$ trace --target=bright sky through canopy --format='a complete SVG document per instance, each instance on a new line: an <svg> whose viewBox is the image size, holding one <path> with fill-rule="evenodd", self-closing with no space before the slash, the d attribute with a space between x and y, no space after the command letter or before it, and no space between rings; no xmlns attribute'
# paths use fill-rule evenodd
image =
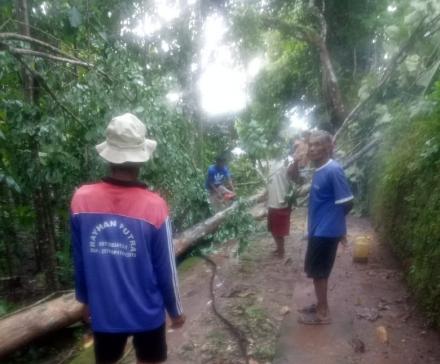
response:
<svg viewBox="0 0 440 364"><path fill-rule="evenodd" d="M247 93L247 86L250 80L260 71L264 64L264 60L260 57L253 58L246 69L234 63L234 55L232 49L224 41L224 37L227 31L227 27L223 18L217 14L207 17L204 27L204 42L200 61L203 72L199 81L199 87L202 107L208 114L215 115L238 112L244 108L249 100Z"/></svg>
<svg viewBox="0 0 440 364"><path fill-rule="evenodd" d="M246 107L249 100L247 90L249 82L258 74L265 62L263 57L254 57L246 67L235 62L233 48L225 42L225 35L228 29L223 17L218 14L212 14L206 18L203 28L203 44L197 64L193 64L191 68L192 72L200 68L201 73L198 83L199 93L203 110L210 115L218 115L238 112ZM181 6L193 6L196 0L188 0L187 5L178 1L162 0L154 0L156 14L146 13L142 18L133 28L123 27L122 32L129 31L140 37L150 37L157 32L166 24L170 23L180 15L182 11ZM170 45L162 39L160 50L166 53L170 51ZM178 91L169 91L174 97L166 96L171 101L176 102L174 94Z"/></svg>
<svg viewBox="0 0 440 364"><path fill-rule="evenodd" d="M302 131L310 129L310 122L309 117L313 112L315 110L315 106L304 109L297 106L295 106L288 110L285 114L289 121L289 126L288 124L287 130L288 134L294 134L298 131Z"/></svg>

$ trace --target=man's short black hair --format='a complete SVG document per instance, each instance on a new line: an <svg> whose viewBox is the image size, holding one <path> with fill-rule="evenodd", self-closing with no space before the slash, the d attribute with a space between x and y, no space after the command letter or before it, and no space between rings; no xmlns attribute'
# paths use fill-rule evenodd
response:
<svg viewBox="0 0 440 364"><path fill-rule="evenodd" d="M227 158L225 154L226 153L222 153L218 155L217 155L215 159L216 162L226 162Z"/></svg>
<svg viewBox="0 0 440 364"><path fill-rule="evenodd" d="M332 135L328 132L323 130L317 130L312 132L311 137L320 139L323 144L332 146L333 144L333 139Z"/></svg>
<svg viewBox="0 0 440 364"><path fill-rule="evenodd" d="M126 170L140 169L143 165L145 163L126 162L125 163L119 164L109 163L110 169L113 170L128 171Z"/></svg>

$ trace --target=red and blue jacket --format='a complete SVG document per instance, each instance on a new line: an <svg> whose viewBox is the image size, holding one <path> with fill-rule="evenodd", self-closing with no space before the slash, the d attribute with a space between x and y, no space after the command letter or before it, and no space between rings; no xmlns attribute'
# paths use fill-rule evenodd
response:
<svg viewBox="0 0 440 364"><path fill-rule="evenodd" d="M75 191L71 204L71 227L75 269L76 298L89 306L92 320L92 330L99 332L117 333L122 332L131 333L156 329L165 322L165 309L171 317L175 317L182 314L171 229L167 205L163 199L138 182L128 183L106 178L102 182L83 186Z"/></svg>

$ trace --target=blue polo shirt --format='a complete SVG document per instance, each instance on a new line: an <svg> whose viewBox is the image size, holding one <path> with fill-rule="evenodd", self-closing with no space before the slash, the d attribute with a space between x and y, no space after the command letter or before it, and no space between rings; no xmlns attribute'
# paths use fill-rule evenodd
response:
<svg viewBox="0 0 440 364"><path fill-rule="evenodd" d="M231 176L229 170L227 166L221 167L220 167L215 164L210 166L209 166L207 174L206 184L205 182L206 189L210 190L212 184L217 187L225 183L230 177Z"/></svg>
<svg viewBox="0 0 440 364"><path fill-rule="evenodd" d="M346 177L342 168L338 163L331 159L326 164L316 169L312 179L311 189L309 198L308 229L310 237L341 237L346 235L346 231L345 210L343 204L353 199L352 193Z"/></svg>

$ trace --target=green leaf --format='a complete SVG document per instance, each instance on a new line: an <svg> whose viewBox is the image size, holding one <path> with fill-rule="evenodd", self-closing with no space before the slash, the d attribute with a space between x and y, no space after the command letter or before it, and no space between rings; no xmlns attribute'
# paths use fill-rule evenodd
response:
<svg viewBox="0 0 440 364"><path fill-rule="evenodd" d="M21 190L19 186L14 179L10 176L6 176L5 181L7 186L13 189L17 192L21 192Z"/></svg>
<svg viewBox="0 0 440 364"><path fill-rule="evenodd" d="M74 28L78 28L82 23L82 18L80 13L76 7L73 7L69 10L68 15L69 21L71 26Z"/></svg>

